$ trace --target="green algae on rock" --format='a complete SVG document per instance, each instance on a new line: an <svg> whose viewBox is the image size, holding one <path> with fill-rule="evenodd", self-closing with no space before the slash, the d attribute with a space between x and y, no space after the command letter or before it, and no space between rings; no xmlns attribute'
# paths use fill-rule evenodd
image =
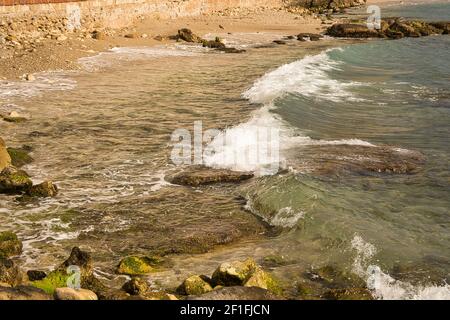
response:
<svg viewBox="0 0 450 320"><path fill-rule="evenodd" d="M32 182L28 174L24 171L16 168L12 166L5 167L0 173L0 193L11 193L11 194L24 192L32 186Z"/></svg>
<svg viewBox="0 0 450 320"><path fill-rule="evenodd" d="M27 195L34 197L55 197L58 193L58 189L56 185L53 182L49 181L45 181L41 183L40 184L31 186L27 191Z"/></svg>
<svg viewBox="0 0 450 320"><path fill-rule="evenodd" d="M34 160L29 154L29 152L24 148L13 148L9 147L8 146L7 151L10 156L11 160L11 164L16 167L19 168L27 164L31 164Z"/></svg>
<svg viewBox="0 0 450 320"><path fill-rule="evenodd" d="M3 232L0 232L0 257L8 257L20 255L22 252L22 248L23 246L21 241L20 241L15 233L7 231Z"/></svg>
<svg viewBox="0 0 450 320"><path fill-rule="evenodd" d="M133 275L141 275L151 273L159 270L158 266L160 266L163 262L160 258L156 257L136 256L130 256L121 260L116 271L120 274Z"/></svg>
<svg viewBox="0 0 450 320"><path fill-rule="evenodd" d="M177 292L183 295L199 295L212 291L213 289L211 285L207 280L212 280L205 276L193 275L184 280L184 282L178 287Z"/></svg>
<svg viewBox="0 0 450 320"><path fill-rule="evenodd" d="M122 286L122 290L131 295L140 295L144 294L149 290L149 286L146 280L141 278L135 277L133 278Z"/></svg>

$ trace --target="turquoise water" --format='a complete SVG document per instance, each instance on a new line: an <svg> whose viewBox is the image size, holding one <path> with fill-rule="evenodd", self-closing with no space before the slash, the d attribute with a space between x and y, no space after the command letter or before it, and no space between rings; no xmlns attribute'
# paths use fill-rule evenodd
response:
<svg viewBox="0 0 450 320"><path fill-rule="evenodd" d="M407 18L414 18L423 19L429 21L448 21L449 15L450 1L443 1L438 1L435 3L427 3L423 1L417 1L417 4L411 6L403 5L395 5L387 6L382 8L382 17L397 17L399 16Z"/></svg>

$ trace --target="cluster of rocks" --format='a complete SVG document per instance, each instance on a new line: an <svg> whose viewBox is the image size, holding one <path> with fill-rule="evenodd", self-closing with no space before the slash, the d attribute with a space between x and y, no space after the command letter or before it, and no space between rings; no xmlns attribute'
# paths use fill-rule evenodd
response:
<svg viewBox="0 0 450 320"><path fill-rule="evenodd" d="M0 137L0 193L7 194L14 194L33 197L52 197L57 195L58 191L57 186L50 181L45 181L39 184L34 185L29 175L24 171L19 168L33 161L32 157L28 154L31 149L27 146L20 148L7 148L4 141Z"/></svg>
<svg viewBox="0 0 450 320"><path fill-rule="evenodd" d="M381 21L379 29L369 29L366 23L341 23L335 24L328 28L326 34L335 37L358 38L384 38L397 39L405 37L417 37L444 34L449 34L450 26L450 22L442 22L430 23L418 20L407 20L400 18L391 18L389 19L384 19Z"/></svg>
<svg viewBox="0 0 450 320"><path fill-rule="evenodd" d="M251 172L241 172L233 171L225 169L218 169L210 168L203 166L192 166L183 171L172 176L167 177L168 181L173 184L183 185L196 187L201 185L205 185L217 183L236 183L251 179L255 175Z"/></svg>
<svg viewBox="0 0 450 320"><path fill-rule="evenodd" d="M183 41L191 43L198 43L204 45L202 46L218 50L219 51L227 53L242 53L246 50L237 49L232 47L227 47L220 38L216 37L215 40L206 40L196 35L189 29L185 28L178 30L178 34L170 38L178 41L182 40Z"/></svg>
<svg viewBox="0 0 450 320"><path fill-rule="evenodd" d="M291 2L293 5L303 7L308 9L313 12L322 13L334 13L339 12L343 9L362 5L366 3L366 0L296 0Z"/></svg>

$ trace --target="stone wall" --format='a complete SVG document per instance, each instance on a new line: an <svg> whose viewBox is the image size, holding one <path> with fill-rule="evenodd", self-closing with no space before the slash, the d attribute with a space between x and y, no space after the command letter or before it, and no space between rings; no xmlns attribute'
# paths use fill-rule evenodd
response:
<svg viewBox="0 0 450 320"><path fill-rule="evenodd" d="M93 20L100 27L106 27L117 28L127 26L137 18L141 16L152 16L158 19L163 19L174 18L184 16L196 16L204 13L208 13L236 7L246 8L266 6L267 7L277 7L281 6L284 0L92 0L69 2L61 2L62 0L45 0L46 4L40 4L6 5L0 6L0 19L13 18L25 18L45 16L51 18L67 18L75 13L81 16L81 23L92 23ZM15 0L23 3L33 1L43 1L41 0ZM0 0L6 3L14 0Z"/></svg>

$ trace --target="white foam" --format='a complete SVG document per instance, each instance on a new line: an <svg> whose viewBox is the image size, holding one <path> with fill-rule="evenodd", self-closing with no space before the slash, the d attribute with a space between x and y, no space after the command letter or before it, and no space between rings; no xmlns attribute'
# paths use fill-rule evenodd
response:
<svg viewBox="0 0 450 320"><path fill-rule="evenodd" d="M172 57L193 56L197 55L202 51L199 48L190 46L174 46L170 47L162 46L160 47L116 47L93 56L80 58L78 61L87 71L93 71L112 66L121 62L161 58L166 57Z"/></svg>
<svg viewBox="0 0 450 320"><path fill-rule="evenodd" d="M397 280L393 278L388 274L382 271L380 267L369 263L377 251L373 245L363 240L359 235L355 235L351 243L353 248L356 252L356 256L353 267L353 271L367 281L368 288L376 298L386 300L450 300L450 286L446 284L441 286L415 286L407 282Z"/></svg>
<svg viewBox="0 0 450 320"><path fill-rule="evenodd" d="M39 95L46 91L58 91L75 89L76 81L67 77L67 72L45 72L43 73L38 73L34 75L35 79L32 81L0 81L0 99L3 99L7 101L12 98L23 97L31 97Z"/></svg>
<svg viewBox="0 0 450 320"><path fill-rule="evenodd" d="M352 145L375 146L368 142L358 139L321 140L313 139L295 130L269 110L274 109L274 101L290 92L294 92L304 95L334 101L345 99L355 100L352 94L346 90L351 84L345 84L329 78L325 71L335 68L335 63L328 56L328 50L315 56L308 56L298 61L288 64L268 73L261 78L248 90L242 95L251 102L263 104L263 107L252 114L250 120L221 132L207 147L213 151L203 157L205 165L216 168L224 168L239 171L253 171L257 175L269 175L277 173L280 167L285 168L285 151L297 146L316 145ZM270 157L256 157L250 155L258 154L264 148L269 148ZM265 135L260 132L271 133Z"/></svg>
<svg viewBox="0 0 450 320"><path fill-rule="evenodd" d="M307 56L300 60L282 66L275 70L268 73L258 80L249 90L244 93L244 97L255 103L268 104L288 93L296 93L304 96L331 101L354 100L362 100L355 97L347 89L360 84L353 82L347 82L347 83L330 78L327 72L338 68L339 62L332 60L328 54L331 50L337 49L330 49L316 55Z"/></svg>

